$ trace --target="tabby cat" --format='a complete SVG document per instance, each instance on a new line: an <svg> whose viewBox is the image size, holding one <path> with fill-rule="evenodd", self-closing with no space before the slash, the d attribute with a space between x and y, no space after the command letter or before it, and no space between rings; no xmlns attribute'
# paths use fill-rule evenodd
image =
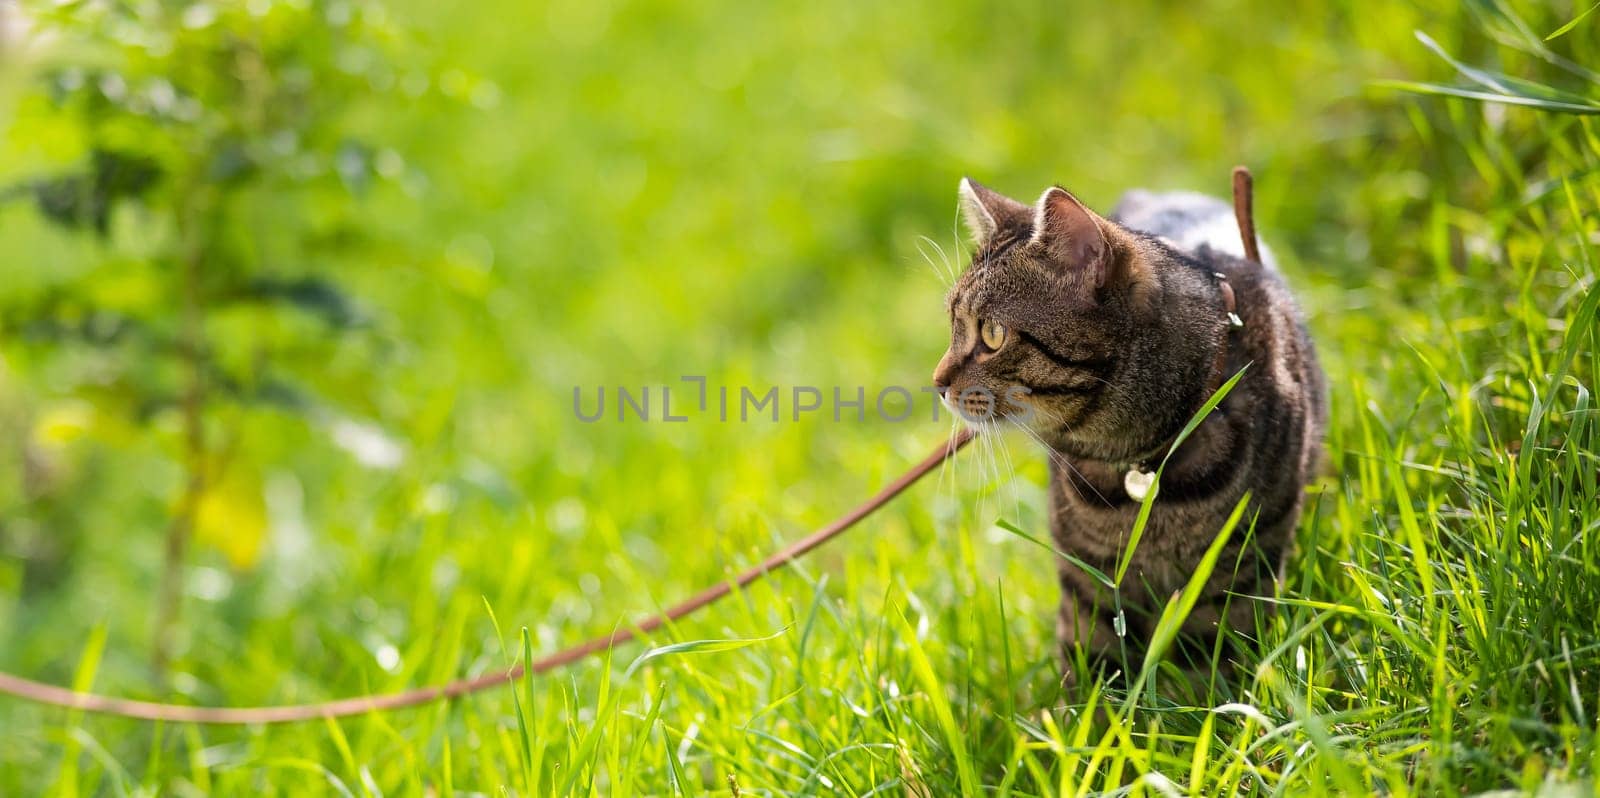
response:
<svg viewBox="0 0 1600 798"><path fill-rule="evenodd" d="M1025 427L1049 449L1052 533L1058 548L1107 575L1114 573L1154 474L1186 424L1225 381L1244 368L1241 380L1167 459L1148 522L1117 595L1077 565L1061 560L1058 636L1070 669L1072 662L1112 662L1117 652L1141 651L1166 601L1184 586L1242 496L1251 495L1245 514L1182 630L1186 656L1206 659L1222 622L1247 635L1254 629L1255 596L1271 596L1301 511L1303 491L1317 464L1326 420L1324 378L1300 314L1268 252L1250 261L1226 203L1197 194L1129 192L1108 220L1059 187L1051 187L1031 207L965 179L960 184L961 213L975 240L977 253L946 298L952 340L932 379L945 400L970 420L1002 419Z"/></svg>

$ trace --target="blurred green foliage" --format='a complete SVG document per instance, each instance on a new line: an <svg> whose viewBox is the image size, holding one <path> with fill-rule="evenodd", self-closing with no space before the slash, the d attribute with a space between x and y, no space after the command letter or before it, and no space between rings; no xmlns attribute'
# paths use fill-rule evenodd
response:
<svg viewBox="0 0 1600 798"><path fill-rule="evenodd" d="M144 451L148 469L179 463L188 476L175 512L183 525L219 546L237 568L254 565L265 529L258 467L250 451L238 452L243 429L258 433L330 415L329 403L367 403L367 386L382 372L384 335L361 335L367 317L337 283L345 263L383 257L385 239L352 210L377 180L403 180L406 165L398 153L369 140L348 120L375 97L399 93L390 28L378 12L342 6L75 3L37 11L24 24L62 38L25 55L36 89L20 98L8 134L26 176L7 191L12 203L32 203L38 219L63 229L45 239L76 248L78 257L12 265L0 327L15 344L21 369L38 368L59 401L31 412L41 433L25 444L35 471L49 470L50 449L80 437ZM37 475L20 502L84 490L67 471ZM39 526L23 511L18 538L44 537L64 551L76 548L76 536ZM372 353L342 377L325 366L341 346Z"/></svg>
<svg viewBox="0 0 1600 798"><path fill-rule="evenodd" d="M1594 479L1551 452L1593 438L1573 389L1595 384L1581 301L1592 285L1597 135L1590 118L1396 91L1495 91L1417 41L1418 30L1462 64L1512 76L1503 94L1595 103L1593 21L1543 42L1583 8L1479 1L930 4L585 2L135 2L0 5L0 631L0 667L67 684L86 649L103 692L215 704L285 703L397 688L506 667L525 624L538 651L606 630L742 566L884 482L949 430L916 414L913 422L577 423L572 386L660 386L692 373L729 387L922 385L945 344L944 278L962 265L954 186L964 173L1024 199L1059 182L1103 210L1131 186L1223 191L1233 163L1256 170L1258 218L1302 298L1334 385L1336 481L1319 492L1263 669L1226 695L1282 730L1266 738L1254 719L1161 707L1113 735L1093 725L1084 694L1061 695L1051 655L1054 568L994 520L1043 529L1042 459L1025 444L977 450L799 573L751 590L670 638L780 638L724 654L661 657L614 684L597 662L526 689L388 717L278 729L163 729L0 702L0 793L225 791L556 792L567 779L598 794L719 791L732 773L748 793L954 793L962 758L994 792L1119 786L1151 770L1199 792L1340 790L1465 791L1593 778L1596 557L1582 541L1552 534L1593 524ZM165 535L186 512L206 545L190 555L168 689L148 678ZM198 452L183 402L202 386Z"/></svg>

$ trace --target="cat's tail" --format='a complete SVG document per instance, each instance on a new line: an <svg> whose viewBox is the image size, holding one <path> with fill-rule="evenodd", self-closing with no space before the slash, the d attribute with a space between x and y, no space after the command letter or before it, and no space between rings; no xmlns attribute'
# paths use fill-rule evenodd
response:
<svg viewBox="0 0 1600 798"><path fill-rule="evenodd" d="M1233 208L1244 254L1247 259L1258 263L1262 261L1253 215L1253 176L1247 167L1241 165L1235 167L1232 173L1233 197Z"/></svg>

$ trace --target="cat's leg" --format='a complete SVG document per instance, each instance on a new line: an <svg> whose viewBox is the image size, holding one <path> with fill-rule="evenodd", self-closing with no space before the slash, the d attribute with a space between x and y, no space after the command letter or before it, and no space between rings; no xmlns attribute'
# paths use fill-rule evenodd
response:
<svg viewBox="0 0 1600 798"><path fill-rule="evenodd" d="M1115 625L1116 608L1108 591L1070 564L1063 564L1060 576L1061 598L1057 621L1057 637L1063 665L1063 685L1069 685L1092 675L1092 671L1118 662L1121 647ZM1091 673L1078 673L1086 667Z"/></svg>
<svg viewBox="0 0 1600 798"><path fill-rule="evenodd" d="M1187 667L1215 669L1227 677L1237 676L1237 668L1253 647L1252 641L1257 634L1259 622L1273 611L1272 598L1276 593L1281 576L1285 534L1278 530L1270 530L1263 535L1268 545L1262 546L1263 541L1252 541L1242 557L1233 550L1226 551L1221 559L1243 561L1235 573L1214 575L1206 590L1183 624L1172 658Z"/></svg>

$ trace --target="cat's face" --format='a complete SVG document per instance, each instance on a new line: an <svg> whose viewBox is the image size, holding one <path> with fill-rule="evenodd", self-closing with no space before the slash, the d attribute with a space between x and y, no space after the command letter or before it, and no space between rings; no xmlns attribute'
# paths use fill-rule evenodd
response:
<svg viewBox="0 0 1600 798"><path fill-rule="evenodd" d="M971 421L1008 420L1045 434L1080 425L1115 391L1114 379L1131 325L1129 310L1133 284L1129 261L1134 260L1112 224L1094 214L1064 190L1052 187L1033 208L963 179L961 190L963 215L979 247L972 263L946 297L952 342L932 376L949 405Z"/></svg>

